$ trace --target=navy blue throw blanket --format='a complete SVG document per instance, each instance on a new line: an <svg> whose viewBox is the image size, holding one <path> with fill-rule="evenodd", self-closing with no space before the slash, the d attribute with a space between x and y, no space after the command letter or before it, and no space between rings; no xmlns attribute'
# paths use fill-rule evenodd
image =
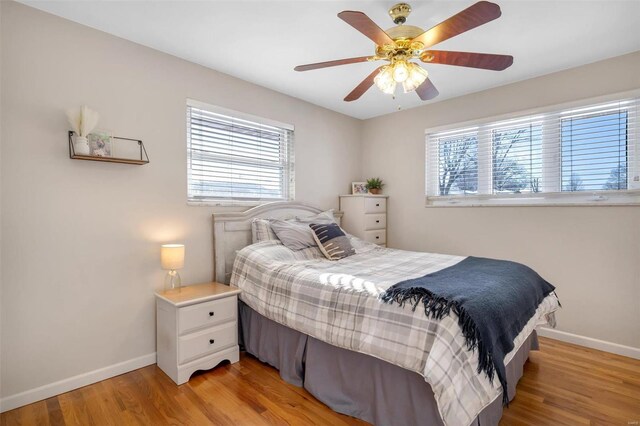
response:
<svg viewBox="0 0 640 426"><path fill-rule="evenodd" d="M455 265L425 276L400 282L389 288L382 297L383 301L390 303L395 302L401 305L409 301L415 309L422 301L427 316L439 320L453 311L459 317L458 322L465 338L467 349L477 350L479 359L478 373L483 371L491 381L496 373L503 389L503 403L508 404L508 396L504 358L514 347L513 341L532 317L540 303L555 288L527 266L509 261L473 257L469 257Z"/></svg>

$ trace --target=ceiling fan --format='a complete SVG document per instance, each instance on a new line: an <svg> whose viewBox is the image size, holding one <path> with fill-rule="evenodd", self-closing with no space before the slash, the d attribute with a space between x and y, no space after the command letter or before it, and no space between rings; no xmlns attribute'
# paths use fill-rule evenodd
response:
<svg viewBox="0 0 640 426"><path fill-rule="evenodd" d="M405 94L414 90L423 101L435 98L439 93L428 77L427 71L411 60L418 59L425 63L444 64L498 71L502 71L512 65L513 57L508 55L432 50L426 50L433 46L448 39L496 19L502 15L499 5L486 1L480 1L426 31L418 27L404 24L412 9L407 3L398 3L388 11L396 26L384 31L363 12L355 11L344 11L339 13L338 17L362 33L375 43L375 54L371 56L364 56L296 66L295 71L304 71L362 62L383 60L389 63L379 67L370 74L343 99L348 102L358 100L374 83L384 93L394 95L397 84L402 84Z"/></svg>

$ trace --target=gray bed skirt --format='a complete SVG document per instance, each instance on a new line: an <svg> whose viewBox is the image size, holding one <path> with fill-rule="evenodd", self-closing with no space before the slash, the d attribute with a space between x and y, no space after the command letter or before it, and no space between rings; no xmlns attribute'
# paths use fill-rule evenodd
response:
<svg viewBox="0 0 640 426"><path fill-rule="evenodd" d="M277 323L262 316L241 301L239 305L240 329L240 340L247 352L278 369L282 379L292 384L303 387L318 399L335 411L361 419L376 425L443 425L433 393L429 384L418 374L370 356L333 346ZM535 330L523 344L506 368L510 401L514 398L516 385L523 373L523 367L528 357L529 351L539 349ZM497 425L502 415L502 398L498 398L485 408L471 425Z"/></svg>

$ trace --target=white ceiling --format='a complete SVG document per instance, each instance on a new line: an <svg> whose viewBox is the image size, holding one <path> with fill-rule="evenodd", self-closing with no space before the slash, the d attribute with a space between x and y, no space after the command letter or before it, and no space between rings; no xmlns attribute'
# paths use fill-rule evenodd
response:
<svg viewBox="0 0 640 426"><path fill-rule="evenodd" d="M364 119L426 104L413 93L405 94L399 90L395 100L374 87L358 100L348 104L341 99L378 65L371 62L305 72L293 72L294 65L372 54L374 43L335 16L342 10L362 10L384 29L394 26L386 11L396 1L151 1L92 1L88 0L56 1L20 0L25 4L266 87L354 117ZM501 18L437 45L436 49L508 54L514 55L514 65L505 71L498 72L432 64L425 66L440 93L435 102L640 50L640 1L570 1L496 0L503 10ZM406 23L427 29L472 4L474 0L454 1L410 1L413 11Z"/></svg>

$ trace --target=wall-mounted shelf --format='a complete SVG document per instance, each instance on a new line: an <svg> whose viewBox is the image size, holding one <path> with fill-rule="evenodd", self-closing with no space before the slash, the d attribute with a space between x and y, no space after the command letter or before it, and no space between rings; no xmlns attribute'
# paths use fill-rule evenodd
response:
<svg viewBox="0 0 640 426"><path fill-rule="evenodd" d="M76 134L72 131L68 131L69 154L71 159L118 163L138 165L143 165L149 163L149 158L143 143L142 140L112 136L112 139L121 141L136 142L138 146L135 153L139 154L139 158L126 158L110 156L104 156L82 155L76 154L73 145L73 135Z"/></svg>

